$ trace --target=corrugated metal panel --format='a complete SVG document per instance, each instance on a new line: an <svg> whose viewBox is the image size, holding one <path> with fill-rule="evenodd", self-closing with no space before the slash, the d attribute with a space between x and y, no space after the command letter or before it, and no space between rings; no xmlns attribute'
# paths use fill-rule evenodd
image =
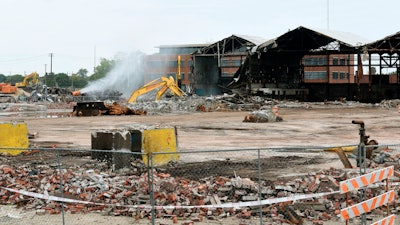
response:
<svg viewBox="0 0 400 225"><path fill-rule="evenodd" d="M347 44L354 47L364 45L370 42L371 41L359 35L349 32L322 29L318 28L311 28L303 27L305 28L316 32L335 39L339 41Z"/></svg>
<svg viewBox="0 0 400 225"><path fill-rule="evenodd" d="M321 35L334 40L350 47L355 47L362 46L369 42L369 40L365 38L355 34L348 32L339 31L331 30L327 30L316 28L309 28L301 26L293 30L291 30L284 34L274 39L269 40L263 43L258 46L258 50L267 50L272 48L279 47L276 43L280 38L281 37L291 32L298 30L309 30L316 33L316 35ZM322 47L324 46L319 46Z"/></svg>
<svg viewBox="0 0 400 225"><path fill-rule="evenodd" d="M250 42L254 44L255 45L259 45L267 41L267 39L260 37L256 36L242 35L238 34L234 34L234 36L241 38Z"/></svg>

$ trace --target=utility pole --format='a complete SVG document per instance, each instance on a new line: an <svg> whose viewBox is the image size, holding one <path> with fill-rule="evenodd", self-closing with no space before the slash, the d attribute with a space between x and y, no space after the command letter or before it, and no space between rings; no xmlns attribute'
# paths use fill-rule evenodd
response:
<svg viewBox="0 0 400 225"><path fill-rule="evenodd" d="M47 71L47 64L44 64L45 68L44 79L44 85L46 85L46 81Z"/></svg>
<svg viewBox="0 0 400 225"><path fill-rule="evenodd" d="M53 57L53 53L49 53L50 59L50 74L52 74L52 63Z"/></svg>
<svg viewBox="0 0 400 225"><path fill-rule="evenodd" d="M330 29L329 22L329 0L327 0L327 29L329 30Z"/></svg>
<svg viewBox="0 0 400 225"><path fill-rule="evenodd" d="M94 62L93 73L97 72L96 71L96 46L94 46Z"/></svg>

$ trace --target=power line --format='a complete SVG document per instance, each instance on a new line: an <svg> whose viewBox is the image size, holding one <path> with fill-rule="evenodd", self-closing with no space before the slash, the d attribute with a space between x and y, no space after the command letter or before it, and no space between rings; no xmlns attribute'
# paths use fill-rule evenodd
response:
<svg viewBox="0 0 400 225"><path fill-rule="evenodd" d="M29 57L19 58L4 60L0 60L0 63L14 62L23 61L34 59L41 58L39 57L44 57L45 55L44 53L43 55L33 56Z"/></svg>

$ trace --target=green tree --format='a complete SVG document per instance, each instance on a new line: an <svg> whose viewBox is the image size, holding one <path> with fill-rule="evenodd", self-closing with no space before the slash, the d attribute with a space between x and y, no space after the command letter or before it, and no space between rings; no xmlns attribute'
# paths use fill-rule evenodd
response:
<svg viewBox="0 0 400 225"><path fill-rule="evenodd" d="M82 75L76 74L72 74L71 79L72 84L70 85L74 87L72 88L77 88L79 89L85 87L88 83L87 79L86 78L88 77L82 77Z"/></svg>
<svg viewBox="0 0 400 225"><path fill-rule="evenodd" d="M3 75L5 74L0 74L0 82L4 83L7 82L7 76Z"/></svg>
<svg viewBox="0 0 400 225"><path fill-rule="evenodd" d="M56 77L54 73L49 73L45 75L44 78L44 84L49 87L54 87L58 86L56 84Z"/></svg>
<svg viewBox="0 0 400 225"><path fill-rule="evenodd" d="M24 78L24 76L17 74L13 75L7 77L7 81L5 82L10 83L13 85L15 85L15 83L20 82L22 82Z"/></svg>
<svg viewBox="0 0 400 225"><path fill-rule="evenodd" d="M94 74L90 76L88 80L91 81L97 80L102 78L105 77L108 72L113 68L116 63L115 60L108 60L104 58L102 58L100 64L95 68L95 72Z"/></svg>
<svg viewBox="0 0 400 225"><path fill-rule="evenodd" d="M55 79L57 83L58 87L69 87L71 86L71 82L70 78L67 74L63 73L59 73L55 75Z"/></svg>
<svg viewBox="0 0 400 225"><path fill-rule="evenodd" d="M86 79L88 74L88 70L83 68L81 68L81 70L80 68L76 74L78 77L85 78Z"/></svg>

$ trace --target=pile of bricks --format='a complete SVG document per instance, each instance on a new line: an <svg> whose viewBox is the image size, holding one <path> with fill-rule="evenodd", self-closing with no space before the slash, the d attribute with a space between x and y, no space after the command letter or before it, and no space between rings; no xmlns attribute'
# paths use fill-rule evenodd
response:
<svg viewBox="0 0 400 225"><path fill-rule="evenodd" d="M67 198L80 201L86 201L96 204L70 203L64 203L64 209L72 213L98 212L109 215L133 216L138 219L145 218L151 218L151 208L136 206L151 205L151 193L154 193L155 214L156 218L170 218L175 221L177 217L189 218L192 222L201 221L206 218L211 220L234 216L245 219L258 215L260 206L251 206L239 208L198 207L190 208L184 206L218 205L226 203L257 201L259 197L263 199L269 199L295 195L326 192L336 192L339 188L339 182L349 177L358 175L358 171L332 169L310 174L292 179L279 179L275 181L263 181L259 183L248 178L234 177L211 177L199 180L192 180L170 176L170 174L154 171L148 171L152 177L147 172L136 175L125 173L108 172L76 166L60 170L49 165L42 165L33 169L29 166L14 167L9 165L0 165L0 187L4 187L36 193ZM341 208L345 207L345 196L337 193L320 198L313 198L300 201L263 206L263 215L272 221L290 219L285 217L285 212L282 212L282 204L287 205L302 218L314 221L324 221L337 218ZM61 203L22 195L15 192L11 192L0 188L0 204L14 204L32 210L36 210L37 214L54 214L61 213ZM385 188L369 188L367 194L373 196L383 191ZM350 203L359 201L357 193L352 193L350 199ZM173 207L158 207L160 206L175 206Z"/></svg>

